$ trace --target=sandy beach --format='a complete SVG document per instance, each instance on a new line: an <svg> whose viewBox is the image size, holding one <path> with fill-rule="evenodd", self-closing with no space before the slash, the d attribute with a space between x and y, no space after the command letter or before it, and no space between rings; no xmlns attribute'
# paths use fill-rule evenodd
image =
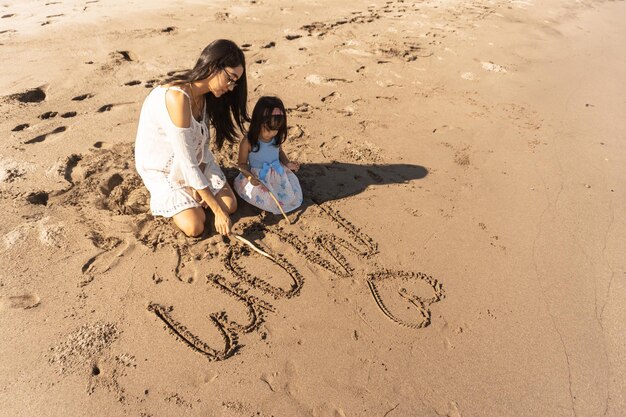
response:
<svg viewBox="0 0 626 417"><path fill-rule="evenodd" d="M626 1L505 0L271 1L6 0L0 7L0 132L0 416L142 416L314 417L626 416L626 76ZM272 256L267 259L236 239L220 237L213 229L200 238L187 238L166 220L149 215L148 192L135 171L133 149L139 112L148 92L175 72L190 68L205 45L217 38L233 39L246 53L250 110L261 95L280 95L287 108L289 131L284 150L303 166L298 173L306 203L286 220L242 203L233 218L233 230ZM235 175L236 143L214 153L231 183Z"/></svg>

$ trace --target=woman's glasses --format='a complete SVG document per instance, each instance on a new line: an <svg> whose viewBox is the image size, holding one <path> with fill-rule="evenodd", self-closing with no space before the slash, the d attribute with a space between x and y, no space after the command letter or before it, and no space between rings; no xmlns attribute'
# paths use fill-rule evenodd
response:
<svg viewBox="0 0 626 417"><path fill-rule="evenodd" d="M223 67L223 70L227 77L227 85L228 87L232 87L234 88L237 84L237 78L236 78L225 69Z"/></svg>

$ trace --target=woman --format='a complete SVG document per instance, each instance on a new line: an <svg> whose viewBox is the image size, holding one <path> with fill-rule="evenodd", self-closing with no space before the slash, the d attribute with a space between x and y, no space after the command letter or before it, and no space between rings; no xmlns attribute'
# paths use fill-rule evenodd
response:
<svg viewBox="0 0 626 417"><path fill-rule="evenodd" d="M240 133L246 133L243 124L250 120L247 111L247 82L245 72L245 57L240 48L230 40L216 40L205 48L193 69L150 92L143 105L140 116L135 148L136 169L150 192L150 207L153 215L173 218L175 225L189 237L197 237L204 232L205 214L204 207L208 207L214 213L216 230L223 235L229 234L231 227L230 215L237 209L237 200L223 173L209 149L209 123L213 126L217 149L221 148L224 140L234 141L236 125Z"/></svg>

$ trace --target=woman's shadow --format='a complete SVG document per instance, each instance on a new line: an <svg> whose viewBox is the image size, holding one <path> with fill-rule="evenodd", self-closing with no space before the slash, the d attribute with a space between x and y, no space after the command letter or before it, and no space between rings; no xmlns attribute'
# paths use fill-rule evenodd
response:
<svg viewBox="0 0 626 417"><path fill-rule="evenodd" d="M428 175L428 170L424 167L419 165L399 164L374 164L362 165L340 162L303 164L296 174L300 182L304 198L303 205L293 212L296 216L295 221L312 205L340 199L360 194L370 186L392 184L403 184L415 180L423 178ZM233 222L246 217L259 215L260 210L238 198L239 208L232 218ZM238 174L237 169L224 169L230 184ZM265 220L271 223L280 221L282 215L268 215Z"/></svg>

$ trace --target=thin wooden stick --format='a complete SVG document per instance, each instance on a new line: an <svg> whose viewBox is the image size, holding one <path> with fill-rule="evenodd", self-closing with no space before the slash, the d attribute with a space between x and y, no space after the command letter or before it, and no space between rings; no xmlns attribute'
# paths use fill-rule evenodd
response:
<svg viewBox="0 0 626 417"><path fill-rule="evenodd" d="M290 224L292 223L283 210L278 200L273 193L267 186L266 184L257 177L251 172L246 173L238 166L234 166L245 176L248 174L258 181L263 185L274 201L276 205L279 209L283 216L288 222Z"/></svg>
<svg viewBox="0 0 626 417"><path fill-rule="evenodd" d="M231 232L231 236L245 244L258 253L272 260L275 260L272 256L258 248L251 242L239 235Z"/></svg>

